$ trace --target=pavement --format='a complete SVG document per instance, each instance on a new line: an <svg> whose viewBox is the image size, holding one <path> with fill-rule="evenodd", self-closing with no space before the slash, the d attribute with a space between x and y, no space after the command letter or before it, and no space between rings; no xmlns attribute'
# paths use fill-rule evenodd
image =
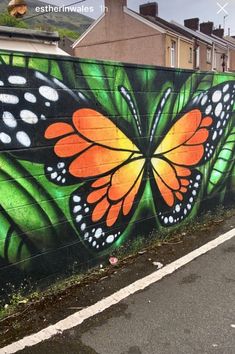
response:
<svg viewBox="0 0 235 354"><path fill-rule="evenodd" d="M19 352L23 354L123 354L229 354L235 353L235 244L235 237L188 264L182 268L146 289L131 296L117 305L90 319L81 325L52 338L33 347L27 348Z"/></svg>

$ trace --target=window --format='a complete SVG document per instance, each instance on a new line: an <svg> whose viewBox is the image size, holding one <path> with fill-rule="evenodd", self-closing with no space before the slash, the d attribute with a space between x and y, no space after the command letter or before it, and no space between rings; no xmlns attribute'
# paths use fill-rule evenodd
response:
<svg viewBox="0 0 235 354"><path fill-rule="evenodd" d="M199 45L196 49L196 68L200 68L200 48Z"/></svg>
<svg viewBox="0 0 235 354"><path fill-rule="evenodd" d="M193 61L193 50L190 46L189 51L189 63L192 63Z"/></svg>
<svg viewBox="0 0 235 354"><path fill-rule="evenodd" d="M176 42L172 40L171 42L170 55L171 67L176 67Z"/></svg>
<svg viewBox="0 0 235 354"><path fill-rule="evenodd" d="M211 63L212 61L212 52L211 48L207 48L207 63Z"/></svg>

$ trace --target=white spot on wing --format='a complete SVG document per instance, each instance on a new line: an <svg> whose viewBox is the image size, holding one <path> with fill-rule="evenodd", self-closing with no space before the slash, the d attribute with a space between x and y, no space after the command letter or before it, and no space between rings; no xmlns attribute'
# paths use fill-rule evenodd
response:
<svg viewBox="0 0 235 354"><path fill-rule="evenodd" d="M29 147L31 145L31 141L28 135L23 131L20 131L16 133L16 137L19 143L24 146L27 147Z"/></svg>
<svg viewBox="0 0 235 354"><path fill-rule="evenodd" d="M57 91L55 89L48 86L41 86L39 89L39 93L45 98L51 101L52 101L56 102L59 98Z"/></svg>
<svg viewBox="0 0 235 354"><path fill-rule="evenodd" d="M76 218L76 222L78 222L79 223L82 219L82 215L78 215Z"/></svg>
<svg viewBox="0 0 235 354"><path fill-rule="evenodd" d="M10 75L8 79L9 83L18 85L22 85L26 84L26 79L24 77L20 76L16 76L12 75L11 77Z"/></svg>
<svg viewBox="0 0 235 354"><path fill-rule="evenodd" d="M101 237L102 233L102 229L100 228L98 228L95 233L95 235L94 235L97 239Z"/></svg>
<svg viewBox="0 0 235 354"><path fill-rule="evenodd" d="M0 94L0 101L7 104L18 104L19 102L19 98L17 96L8 94Z"/></svg>
<svg viewBox="0 0 235 354"><path fill-rule="evenodd" d="M223 91L224 93L228 91L229 87L229 84L226 84L223 89Z"/></svg>
<svg viewBox="0 0 235 354"><path fill-rule="evenodd" d="M27 91L24 95L25 100L31 103L36 103L37 99L36 99L35 95L32 94L28 92Z"/></svg>
<svg viewBox="0 0 235 354"><path fill-rule="evenodd" d="M83 223L81 226L81 230L84 231L86 228L86 223Z"/></svg>
<svg viewBox="0 0 235 354"><path fill-rule="evenodd" d="M26 123L31 124L36 124L38 121L38 117L32 112L28 110L23 110L20 112L20 116L22 120Z"/></svg>
<svg viewBox="0 0 235 354"><path fill-rule="evenodd" d="M217 137L217 132L215 131L212 137L213 142Z"/></svg>
<svg viewBox="0 0 235 354"><path fill-rule="evenodd" d="M112 243L113 242L115 238L114 239L114 235L109 235L106 240L107 243Z"/></svg>
<svg viewBox="0 0 235 354"><path fill-rule="evenodd" d="M73 196L73 200L74 202L78 202L78 204L81 200L81 197L79 196L75 196L77 195Z"/></svg>
<svg viewBox="0 0 235 354"><path fill-rule="evenodd" d="M212 110L212 105L209 105L206 109L205 111L206 115L210 114Z"/></svg>
<svg viewBox="0 0 235 354"><path fill-rule="evenodd" d="M11 128L15 128L17 126L17 122L15 118L14 117L11 112L6 111L4 112L3 113L3 121L5 124L6 125Z"/></svg>
<svg viewBox="0 0 235 354"><path fill-rule="evenodd" d="M11 141L11 139L9 135L5 133L1 132L0 135L0 141L5 144L9 144Z"/></svg>
<svg viewBox="0 0 235 354"><path fill-rule="evenodd" d="M74 207L73 212L76 213L77 213L83 208L79 205L78 205Z"/></svg>
<svg viewBox="0 0 235 354"><path fill-rule="evenodd" d="M218 90L214 92L212 96L212 101L215 103L220 101L222 97L222 92L219 90Z"/></svg>
<svg viewBox="0 0 235 354"><path fill-rule="evenodd" d="M217 104L215 111L215 115L218 117L219 117L222 111L223 107L222 103L221 102Z"/></svg>

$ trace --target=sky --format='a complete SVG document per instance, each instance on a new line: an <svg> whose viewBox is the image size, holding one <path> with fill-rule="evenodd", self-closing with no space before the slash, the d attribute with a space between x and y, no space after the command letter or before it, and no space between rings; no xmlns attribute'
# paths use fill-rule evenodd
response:
<svg viewBox="0 0 235 354"><path fill-rule="evenodd" d="M167 20L173 20L183 24L184 18L199 17L201 21L213 21L218 28L221 23L222 27L225 21L225 33L228 34L229 27L231 31L231 35L235 35L235 0L158 0L159 8L159 16ZM103 11L104 0L85 0L83 6L92 7L93 11L85 14L95 18L99 17ZM128 0L128 7L136 11L139 9L139 5L148 2L148 0ZM44 0L47 2L52 4L61 6L71 4L77 0ZM81 6L82 4L78 4L77 6ZM40 5L40 0L38 0L38 1Z"/></svg>

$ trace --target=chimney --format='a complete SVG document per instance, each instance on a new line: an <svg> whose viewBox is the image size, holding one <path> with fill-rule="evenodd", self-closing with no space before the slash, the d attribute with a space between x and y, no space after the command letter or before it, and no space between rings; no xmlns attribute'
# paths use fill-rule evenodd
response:
<svg viewBox="0 0 235 354"><path fill-rule="evenodd" d="M219 28L213 30L213 34L218 37L221 38L225 37L224 36L224 29L219 26Z"/></svg>
<svg viewBox="0 0 235 354"><path fill-rule="evenodd" d="M192 18L184 20L184 26L190 29L195 31L198 30L199 30L199 18Z"/></svg>
<svg viewBox="0 0 235 354"><path fill-rule="evenodd" d="M118 11L119 13L122 12L123 12L123 7L126 7L127 5L127 0L105 0L104 6L105 4L105 10L106 14L112 15L116 15Z"/></svg>
<svg viewBox="0 0 235 354"><path fill-rule="evenodd" d="M207 22L201 23L200 26L200 31L205 34L207 35L211 35L214 27L214 23L209 21Z"/></svg>
<svg viewBox="0 0 235 354"><path fill-rule="evenodd" d="M145 3L147 4L140 5L139 10L140 14L146 16L157 17L158 15L158 3L156 2L151 2L149 3Z"/></svg>

